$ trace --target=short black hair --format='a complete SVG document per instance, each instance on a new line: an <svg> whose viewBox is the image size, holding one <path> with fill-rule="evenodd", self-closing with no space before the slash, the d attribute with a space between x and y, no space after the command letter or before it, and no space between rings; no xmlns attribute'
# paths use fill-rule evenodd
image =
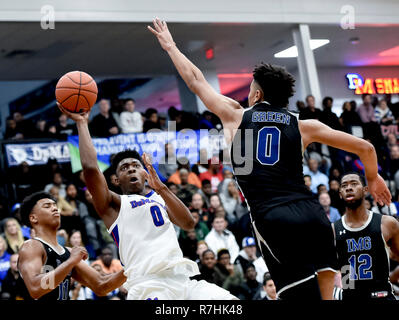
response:
<svg viewBox="0 0 399 320"><path fill-rule="evenodd" d="M221 260L220 259L223 254L228 254L230 257L230 253L228 249L224 248L220 249L217 253L217 260Z"/></svg>
<svg viewBox="0 0 399 320"><path fill-rule="evenodd" d="M37 203L39 200L48 198L56 202L56 201L52 195L48 193L43 191L39 191L32 194L24 198L24 199L20 207L20 212L22 223L28 226L31 226L30 222L29 217L34 207Z"/></svg>
<svg viewBox="0 0 399 320"><path fill-rule="evenodd" d="M256 82L261 88L263 92L264 96L264 100L275 106L286 107L289 102L289 98L293 96L295 92L294 88L295 84L295 79L284 67L276 65L266 64L262 62L259 66L258 64L253 71L253 77Z"/></svg>
<svg viewBox="0 0 399 320"><path fill-rule="evenodd" d="M125 104L130 101L133 101L131 102L136 103L136 102L133 98L129 98L125 100L124 103Z"/></svg>
<svg viewBox="0 0 399 320"><path fill-rule="evenodd" d="M211 184L210 180L206 179L205 178L202 182L202 186Z"/></svg>
<svg viewBox="0 0 399 320"><path fill-rule="evenodd" d="M117 168L119 163L123 160L127 158L131 158L139 160L142 165L144 166L143 160L140 154L135 150L128 149L118 153L113 157L111 167L112 165L112 170L116 173Z"/></svg>
<svg viewBox="0 0 399 320"><path fill-rule="evenodd" d="M322 104L325 109L327 106L327 102L329 101L333 102L333 98L328 96L327 96L322 100Z"/></svg>
<svg viewBox="0 0 399 320"><path fill-rule="evenodd" d="M273 280L272 279L270 272L265 272L263 279L263 285L267 285L266 284L269 280Z"/></svg>
<svg viewBox="0 0 399 320"><path fill-rule="evenodd" d="M352 172L348 172L342 175L340 182L340 186L342 184L342 180L345 176L350 175L356 175L358 176L361 183L363 187L367 186L366 180L364 176L358 172L354 171L350 171Z"/></svg>

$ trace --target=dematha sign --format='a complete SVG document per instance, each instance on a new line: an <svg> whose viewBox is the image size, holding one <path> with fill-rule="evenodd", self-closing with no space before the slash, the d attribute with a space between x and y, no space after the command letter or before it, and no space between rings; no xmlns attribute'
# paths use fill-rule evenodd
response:
<svg viewBox="0 0 399 320"><path fill-rule="evenodd" d="M62 163L70 161L70 154L67 142L52 142L50 143L42 143L20 144L9 144L5 145L5 148L8 164L9 167L16 166L23 162L27 162L30 165L42 165L46 164L49 158L55 158L58 162Z"/></svg>

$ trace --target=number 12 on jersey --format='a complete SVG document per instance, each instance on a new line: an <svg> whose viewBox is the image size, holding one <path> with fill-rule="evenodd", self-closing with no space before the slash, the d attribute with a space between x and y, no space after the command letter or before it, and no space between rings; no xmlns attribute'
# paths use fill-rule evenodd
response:
<svg viewBox="0 0 399 320"><path fill-rule="evenodd" d="M276 164L279 160L280 156L280 141L281 131L275 126L270 127L266 126L258 131L257 144L256 156L258 161L264 165L272 165Z"/></svg>

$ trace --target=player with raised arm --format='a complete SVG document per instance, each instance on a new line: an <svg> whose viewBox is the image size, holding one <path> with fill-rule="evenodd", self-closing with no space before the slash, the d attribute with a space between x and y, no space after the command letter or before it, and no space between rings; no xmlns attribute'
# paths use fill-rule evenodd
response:
<svg viewBox="0 0 399 320"><path fill-rule="evenodd" d="M203 281L190 280L190 277L199 273L198 265L193 261L184 258L177 239L172 222L184 230L191 230L194 226L194 220L189 210L160 180L147 155L140 156L138 152L133 150L122 151L114 156L112 164L122 195L117 194L109 190L105 179L97 164L97 155L91 139L88 127L89 112L78 114L69 112L58 105L61 111L76 122L79 136L79 144L80 158L87 187L93 198L94 207L119 247L120 259L125 268L125 273L127 280L124 286L128 292L127 299L132 300L154 299L161 300L176 300L237 299L227 291L213 284ZM145 183L146 179L153 190L147 193Z"/></svg>
<svg viewBox="0 0 399 320"><path fill-rule="evenodd" d="M85 248L81 247L65 248L58 243L56 234L61 222L60 214L55 199L49 194L45 192L37 192L25 198L20 208L21 216L25 223L32 226L36 234L35 238L26 241L19 251L18 268L30 295L33 299L42 300L69 300L69 289L72 277L83 285L89 287L97 296L105 296L110 292L122 286L126 279L122 271L111 275L102 275L98 272L89 266L83 260L87 259L88 254Z"/></svg>
<svg viewBox="0 0 399 320"><path fill-rule="evenodd" d="M336 131L316 120L298 120L296 116L287 110L288 101L294 92L294 79L284 68L267 64L261 64L254 69L248 97L249 108L245 109L236 101L216 92L206 80L202 73L177 47L165 22L156 18L148 28L157 38L161 46L168 54L180 75L190 90L200 98L207 108L219 117L223 125L226 142L231 145L231 161L233 165L235 176L250 209L253 228L263 256L275 283L279 297L283 299L333 299L334 278L337 267L337 259L334 244L333 230L320 204L313 197L304 184L302 163L303 152L310 143L317 142L357 154L364 164L370 192L378 203L390 204L391 195L382 178L378 175L376 154L373 146L366 141L340 131Z"/></svg>

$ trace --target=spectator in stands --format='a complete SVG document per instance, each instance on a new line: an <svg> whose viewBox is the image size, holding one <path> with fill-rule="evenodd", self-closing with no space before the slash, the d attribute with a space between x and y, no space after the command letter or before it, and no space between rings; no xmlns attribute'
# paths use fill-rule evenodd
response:
<svg viewBox="0 0 399 320"><path fill-rule="evenodd" d="M231 257L231 263L233 263L237 257L239 252L239 247L237 243L234 235L231 231L227 229L227 221L224 216L217 215L214 219L212 223L212 228L209 234L204 238L209 247L213 252L218 252L219 249L225 248L229 250Z"/></svg>
<svg viewBox="0 0 399 320"><path fill-rule="evenodd" d="M63 178L61 172L56 172L53 174L52 183L46 185L44 189L45 192L49 192L52 187L54 187L54 186L58 188L59 195L63 198L67 197L66 196L66 186L63 182Z"/></svg>
<svg viewBox="0 0 399 320"><path fill-rule="evenodd" d="M4 279L2 283L1 298L9 300L23 300L29 298L29 293L24 283L18 270L18 257L20 256L16 253L11 255L10 260L10 266Z"/></svg>
<svg viewBox="0 0 399 320"><path fill-rule="evenodd" d="M195 210L198 212L200 219L200 221L207 223L208 223L209 218L209 214L207 209L205 206L204 198L203 197L199 191L197 193L193 194L191 201L190 207L190 210Z"/></svg>
<svg viewBox="0 0 399 320"><path fill-rule="evenodd" d="M10 254L18 253L19 250L23 244L25 240L29 239L28 238L23 236L22 230L20 225L18 221L14 218L7 218L4 225L4 237L7 243L7 252Z"/></svg>
<svg viewBox="0 0 399 320"><path fill-rule="evenodd" d="M352 126L360 126L363 124L359 115L356 111L356 103L355 101L352 105L350 102L346 101L343 104L342 110L343 110L340 116L339 120L344 129L344 131L351 134L352 132Z"/></svg>
<svg viewBox="0 0 399 320"><path fill-rule="evenodd" d="M165 146L165 154L160 160L158 165L158 169L161 176L166 180L170 178L172 174L176 172L178 168L177 160L175 152L175 150L172 143L166 143Z"/></svg>
<svg viewBox="0 0 399 320"><path fill-rule="evenodd" d="M217 276L216 284L222 287L230 292L231 294L235 295L239 293L239 287L243 284L244 280L243 275L238 266L230 262L230 252L226 249L220 249L217 254L217 263L215 267Z"/></svg>
<svg viewBox="0 0 399 320"><path fill-rule="evenodd" d="M399 146L397 145L393 146L392 145L390 152L389 171L391 179L394 179L396 188L396 190L399 190Z"/></svg>
<svg viewBox="0 0 399 320"><path fill-rule="evenodd" d="M193 277L193 279L198 280L196 281L204 280L211 283L216 283L217 279L216 269L215 271L216 262L215 253L210 249L205 249L207 250L203 251L201 256L200 257L199 268L200 274Z"/></svg>
<svg viewBox="0 0 399 320"><path fill-rule="evenodd" d="M24 118L24 116L19 112L14 112L13 115L13 119L15 120L18 131L22 133L24 138L31 138L34 131L34 127L32 121Z"/></svg>
<svg viewBox="0 0 399 320"><path fill-rule="evenodd" d="M299 115L299 119L303 120L310 119L315 119L319 120L321 116L322 113L320 109L316 108L315 103L315 99L313 95L308 95L306 98L307 107L301 111L301 112Z"/></svg>
<svg viewBox="0 0 399 320"><path fill-rule="evenodd" d="M18 202L22 202L23 199L27 196L40 188L40 180L35 173L33 168L25 161L24 161L16 167L14 173L10 178L15 184L15 188Z"/></svg>
<svg viewBox="0 0 399 320"><path fill-rule="evenodd" d="M240 250L238 255L234 262L234 264L238 266L242 273L242 275L249 265L254 263L254 261L258 258L256 253L257 253L256 243L254 238L252 237L245 237L242 241L242 250Z"/></svg>
<svg viewBox="0 0 399 320"><path fill-rule="evenodd" d="M317 194L320 195L321 193L328 192L327 187L327 186L323 184L319 184L317 187Z"/></svg>
<svg viewBox="0 0 399 320"><path fill-rule="evenodd" d="M216 128L215 124L213 122L213 114L210 112L206 110L202 114L199 121L199 125L200 129L208 129L208 130Z"/></svg>
<svg viewBox="0 0 399 320"><path fill-rule="evenodd" d="M330 196L331 202L331 206L338 209L339 213L343 215L345 211L345 200L341 199L339 191L340 187L340 183L339 180L335 179L330 179L329 184L329 189L328 193Z"/></svg>
<svg viewBox="0 0 399 320"><path fill-rule="evenodd" d="M104 247L106 248L103 248L101 253L100 258L93 262L92 265L98 265L102 268L103 272L107 274L116 273L123 269L123 268L119 260L113 258L113 250L108 247Z"/></svg>
<svg viewBox="0 0 399 320"><path fill-rule="evenodd" d="M392 100L392 95L390 94L385 94L384 99L387 103L388 107L391 111L393 115L395 120L398 121L399 121L399 102L393 103L392 104L391 98Z"/></svg>
<svg viewBox="0 0 399 320"><path fill-rule="evenodd" d="M205 201L205 205L208 209L210 206L210 198L213 193L212 192L212 186L210 180L206 179L205 179L203 180L202 181L202 186L200 191L199 192L203 197L203 198Z"/></svg>
<svg viewBox="0 0 399 320"><path fill-rule="evenodd" d="M340 130L343 128L342 127L337 116L333 111L332 113L333 99L330 97L325 97L322 102L323 107L323 111L321 113L320 118L319 120L323 123L336 130Z"/></svg>
<svg viewBox="0 0 399 320"><path fill-rule="evenodd" d="M205 241L203 240L197 242L197 248L196 253L198 257L195 261L198 265L200 262L200 257L201 257L203 252L209 248Z"/></svg>
<svg viewBox="0 0 399 320"><path fill-rule="evenodd" d="M299 99L296 103L297 112L301 113L306 107L305 102L300 100Z"/></svg>
<svg viewBox="0 0 399 320"><path fill-rule="evenodd" d="M219 194L215 193L213 193L210 197L210 204L208 210L209 217L208 224L209 225L211 225L216 214L219 208L223 208L221 202ZM225 216L225 211L224 214Z"/></svg>
<svg viewBox="0 0 399 320"><path fill-rule="evenodd" d="M49 189L49 193L53 196L56 201L57 205L61 215L61 228L66 230L67 233L70 233L72 229L76 228L81 226L81 223L79 215L78 208L74 208L70 203L68 203L66 199L59 194L59 188L55 186Z"/></svg>
<svg viewBox="0 0 399 320"><path fill-rule="evenodd" d="M363 94L362 97L363 102L362 104L358 106L357 110L356 110L359 115L362 122L365 123L376 122L375 114L374 113L374 109L371 103L372 99L371 95L369 94Z"/></svg>
<svg viewBox="0 0 399 320"><path fill-rule="evenodd" d="M120 114L121 132L124 133L134 133L143 132L143 119L141 114L137 111L135 111L135 100L130 98L125 101L124 107L124 111Z"/></svg>
<svg viewBox="0 0 399 320"><path fill-rule="evenodd" d="M10 266L10 259L11 255L7 250L8 248L7 243L3 236L0 235L0 287L1 289L1 284L6 275L8 270Z"/></svg>
<svg viewBox="0 0 399 320"><path fill-rule="evenodd" d="M183 168L182 167L179 171L180 181L180 185L178 185L178 188L177 197L188 207L192 199L192 196L198 191L198 187L188 182L189 173L187 169Z"/></svg>
<svg viewBox="0 0 399 320"><path fill-rule="evenodd" d="M110 112L110 102L105 99L101 99L99 102L100 113L93 118L90 124L90 131L93 136L102 137L107 137L119 134L119 129L116 120Z"/></svg>
<svg viewBox="0 0 399 320"><path fill-rule="evenodd" d="M265 273L263 281L263 289L265 293L265 296L259 300L277 300L277 294L275 285L273 281L269 272L268 272L266 273Z"/></svg>
<svg viewBox="0 0 399 320"><path fill-rule="evenodd" d="M145 133L153 129L161 129L158 117L158 112L156 109L152 108L148 108L145 112L145 116L146 120L144 121L143 128L143 132Z"/></svg>
<svg viewBox="0 0 399 320"><path fill-rule="evenodd" d="M245 271L243 272L245 272L244 277L245 275L245 282L240 286L239 293L237 296L240 300L253 300L256 294L262 287L262 286L256 279L257 273L254 266L253 265L249 265Z"/></svg>
<svg viewBox="0 0 399 320"><path fill-rule="evenodd" d="M304 178L305 186L309 189L307 190L311 191L312 179L310 175L306 174L305 176L304 174Z"/></svg>
<svg viewBox="0 0 399 320"><path fill-rule="evenodd" d="M378 104L378 105L374 110L374 116L376 121L380 124L385 125L389 125L393 123L394 119L393 115L387 104L387 102L383 99L381 99Z"/></svg>
<svg viewBox="0 0 399 320"><path fill-rule="evenodd" d="M199 178L200 178L201 182L206 179L210 181L212 186L212 192L217 192L217 188L220 182L223 181L223 176L221 172L222 171L222 167L220 161L218 157L215 156L208 160L208 171L205 172L200 174Z"/></svg>
<svg viewBox="0 0 399 320"><path fill-rule="evenodd" d="M312 181L311 190L313 193L317 194L317 186L321 184L328 185L328 181L329 181L328 177L323 173L319 171L319 164L317 160L315 159L310 158L308 161L308 166L304 166L304 175L308 175L310 176Z"/></svg>
<svg viewBox="0 0 399 320"><path fill-rule="evenodd" d="M178 166L176 171L169 177L168 182L172 182L177 185L181 185L180 173L180 169L185 169L189 172L188 175L188 183L194 185L198 188L201 188L201 181L196 174L191 171L190 168L190 164L189 160L185 157L181 157L177 159L177 162Z"/></svg>
<svg viewBox="0 0 399 320"><path fill-rule="evenodd" d="M332 207L331 206L331 200L329 194L326 192L322 192L319 196L319 202L323 208L330 222L333 223L341 219L341 216L336 208Z"/></svg>
<svg viewBox="0 0 399 320"><path fill-rule="evenodd" d="M398 144L398 140L396 134L392 133L389 133L387 136L387 146L390 150L393 146L397 146Z"/></svg>
<svg viewBox="0 0 399 320"><path fill-rule="evenodd" d="M50 137L47 126L47 123L45 119L39 119L36 123L34 133L31 135L35 138L37 138L41 139Z"/></svg>
<svg viewBox="0 0 399 320"><path fill-rule="evenodd" d="M72 135L76 135L77 133L76 125L72 123L68 124L68 118L65 114L61 113L58 119L58 123L56 125L56 132L57 138L63 140L67 140L67 137Z"/></svg>
<svg viewBox="0 0 399 320"><path fill-rule="evenodd" d="M198 211L194 209L190 209L191 213L195 222L194 230L195 230L197 240L199 241L204 240L207 235L210 231L205 222L201 221L200 218ZM182 231L182 235L184 236L184 231Z"/></svg>
<svg viewBox="0 0 399 320"><path fill-rule="evenodd" d="M241 200L238 189L234 180L229 178L223 180L220 184L221 187L219 193L221 203L226 213L229 224L234 224L245 212L245 211L241 204Z"/></svg>
<svg viewBox="0 0 399 320"><path fill-rule="evenodd" d="M4 133L4 139L10 139L15 140L24 139L24 135L22 129L18 127L16 122L12 117L8 117L6 120L6 129Z"/></svg>

